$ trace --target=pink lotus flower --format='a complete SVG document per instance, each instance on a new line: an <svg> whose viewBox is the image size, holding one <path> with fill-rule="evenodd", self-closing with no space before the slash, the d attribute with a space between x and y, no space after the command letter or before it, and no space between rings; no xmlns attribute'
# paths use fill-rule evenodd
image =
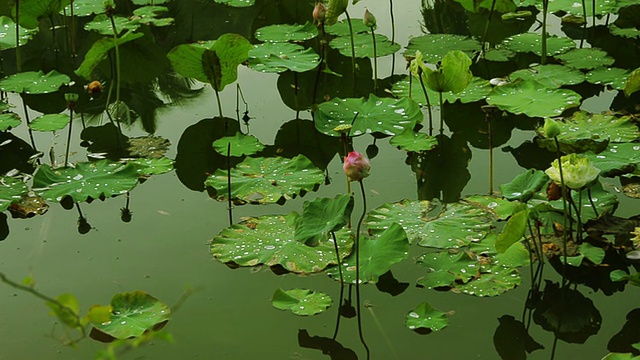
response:
<svg viewBox="0 0 640 360"><path fill-rule="evenodd" d="M370 164L368 159L362 154L356 151L351 151L353 152L349 152L347 157L345 157L343 168L346 175L350 181L360 181L365 177L369 176L370 168Z"/></svg>
<svg viewBox="0 0 640 360"><path fill-rule="evenodd" d="M313 11L313 18L319 23L320 23L324 22L327 10L323 3L319 2L318 2L315 7Z"/></svg>

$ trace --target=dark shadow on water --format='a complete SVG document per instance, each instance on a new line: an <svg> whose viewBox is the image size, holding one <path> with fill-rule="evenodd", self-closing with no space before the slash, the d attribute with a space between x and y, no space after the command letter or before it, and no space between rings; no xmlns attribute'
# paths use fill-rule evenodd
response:
<svg viewBox="0 0 640 360"><path fill-rule="evenodd" d="M631 353L635 356L640 355L640 350L639 350L632 346L640 341L640 308L636 308L629 312L626 317L627 321L621 330L611 338L606 348L611 352L622 353Z"/></svg>
<svg viewBox="0 0 640 360"><path fill-rule="evenodd" d="M396 296L402 293L409 287L409 283L399 282L393 275L391 271L388 271L380 277L376 285L377 289L382 292L388 293L392 296Z"/></svg>
<svg viewBox="0 0 640 360"><path fill-rule="evenodd" d="M314 349L321 350L323 354L328 355L333 360L357 360L358 358L357 354L352 350L345 347L337 341L329 338L318 336L310 336L306 329L300 329L298 332L298 344L303 348Z"/></svg>
<svg viewBox="0 0 640 360"><path fill-rule="evenodd" d="M5 240L8 236L10 232L9 225L8 227L7 215L3 212L1 213L0 214L0 241L1 241Z"/></svg>
<svg viewBox="0 0 640 360"><path fill-rule="evenodd" d="M528 354L540 349L544 349L544 346L534 340L529 334L523 323L510 315L504 315L498 319L499 323L494 334L493 339L494 346L501 359L508 360L525 360Z"/></svg>

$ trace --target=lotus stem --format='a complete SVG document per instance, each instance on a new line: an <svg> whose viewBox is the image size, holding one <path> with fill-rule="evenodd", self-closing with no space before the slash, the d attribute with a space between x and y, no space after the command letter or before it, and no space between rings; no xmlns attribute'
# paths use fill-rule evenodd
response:
<svg viewBox="0 0 640 360"><path fill-rule="evenodd" d="M319 82L320 75L323 69L323 68L327 66L326 62L326 58L327 58L326 54L328 50L326 46L324 22L320 22L319 26L320 32L320 38L319 42L320 50L320 56L318 69L316 73L311 101L312 101L312 105L316 103L316 99ZM314 117L311 118L315 121Z"/></svg>
<svg viewBox="0 0 640 360"><path fill-rule="evenodd" d="M488 112L487 111L486 116L488 128L489 146L489 194L490 196L494 194L494 172L493 174L494 164L493 144L492 123L492 117L493 119L492 113Z"/></svg>
<svg viewBox="0 0 640 360"><path fill-rule="evenodd" d="M37 152L38 151L36 147L35 138L34 140L33 132L30 126L30 120L27 107L25 102L23 98L22 101L23 109L25 120L27 124L28 131L31 143L32 146L34 151ZM40 160L38 159L37 161L39 165L40 164Z"/></svg>
<svg viewBox="0 0 640 360"><path fill-rule="evenodd" d="M391 43L395 45L395 27L394 12L393 8L394 8L393 4L393 0L390 0L390 10L391 30ZM392 61L391 76L394 74L395 70L395 54L392 54Z"/></svg>
<svg viewBox="0 0 640 360"><path fill-rule="evenodd" d="M77 57L76 48L76 27L75 29L76 24L74 14L74 0L70 0L70 16L71 16L70 20L71 42L71 54L72 64L76 65L75 64L75 61Z"/></svg>
<svg viewBox="0 0 640 360"><path fill-rule="evenodd" d="M592 26L595 27L596 19L596 0L592 0ZM607 16L611 14L609 13L607 13ZM585 11L585 15L586 17L586 13Z"/></svg>
<svg viewBox="0 0 640 360"><path fill-rule="evenodd" d="M440 91L439 94L440 115L440 131L439 129L440 135L443 135L444 131L444 113L443 100L442 91Z"/></svg>
<svg viewBox="0 0 640 360"><path fill-rule="evenodd" d="M55 25L53 18L53 16L49 15L49 19L51 26L53 49L55 56L56 69L57 68L59 68L59 58L58 54L59 50L57 44L56 36Z"/></svg>
<svg viewBox="0 0 640 360"><path fill-rule="evenodd" d="M492 2L490 11L487 22L485 26L483 35L481 49L483 55L485 51L485 46L489 27L491 22L493 13L494 13L496 2L496 0L493 0Z"/></svg>
<svg viewBox="0 0 640 360"><path fill-rule="evenodd" d="M355 53L354 36L352 24L351 19L348 12L345 9L345 13L349 27L350 34L351 52L352 66L353 88L353 97L356 97L356 66Z"/></svg>
<svg viewBox="0 0 640 360"><path fill-rule="evenodd" d="M16 12L15 19L16 41L16 65L17 73L21 73L21 60L20 39L19 23L20 21L20 12L19 8L20 0L16 0L15 3Z"/></svg>
<svg viewBox="0 0 640 360"><path fill-rule="evenodd" d="M567 226L569 221L567 211L567 202L568 202L563 172L562 165L559 140L556 135L554 139L556 146L556 156L558 163L559 172L561 181L561 188L563 204L563 254L564 260L562 277L563 285L564 285L566 279L567 257ZM543 49L546 50L546 43L543 42ZM544 4L548 4L548 0L543 0ZM545 54L543 51L543 55Z"/></svg>
<svg viewBox="0 0 640 360"><path fill-rule="evenodd" d="M344 279L342 270L342 266L340 257L337 239L334 231L330 231L333 239L335 252L336 252L337 261L337 265L339 273L340 281L340 290L339 303L342 304L344 293ZM340 307L338 307L338 312L337 316L336 325L332 339L335 340L337 337L339 329L341 315L340 312Z"/></svg>
<svg viewBox="0 0 640 360"><path fill-rule="evenodd" d="M377 56L377 51L375 33L373 25L371 28L371 32L373 44L374 59L374 94L377 94L377 81L378 77Z"/></svg>
<svg viewBox="0 0 640 360"><path fill-rule="evenodd" d="M356 249L355 253L356 259L356 290L357 312L357 317L359 336L360 340L364 347L366 351L367 356L367 360L370 359L370 351L364 339L362 328L361 313L360 281L360 232L361 226L367 211L366 195L363 181L361 180L359 181L363 200L363 211L361 216L358 222L356 232L356 238L355 243Z"/></svg>
<svg viewBox="0 0 640 360"><path fill-rule="evenodd" d="M431 106L428 94L422 76L422 72L423 71L419 70L418 78L419 78L422 89L425 96L427 108L428 108L429 126L429 135L432 136L433 134L433 120L432 115Z"/></svg>
<svg viewBox="0 0 640 360"><path fill-rule="evenodd" d="M543 4L543 9L542 32L542 45L541 64L544 65L547 63L547 35L546 28L547 18L548 6L549 0L542 0Z"/></svg>
<svg viewBox="0 0 640 360"><path fill-rule="evenodd" d="M583 48L584 41L586 36L587 22L587 16L586 12L587 12L585 0L581 0L581 2L583 13L583 17L582 36L580 41L579 48ZM594 8L594 12L595 14L595 10ZM595 21L594 24L595 26Z"/></svg>
<svg viewBox="0 0 640 360"><path fill-rule="evenodd" d="M116 109L119 109L120 96L121 76L121 68L119 51L118 38L118 34L113 16L112 11L107 10L106 12L109 18L112 25L113 36L114 42L114 48L116 59L116 98L115 102L116 106ZM121 122L118 118L118 124Z"/></svg>
<svg viewBox="0 0 640 360"><path fill-rule="evenodd" d="M591 192L591 188L588 188L587 191L589 200L593 210L596 217L597 219L599 216L598 211L596 207L596 205L593 200Z"/></svg>
<svg viewBox="0 0 640 360"><path fill-rule="evenodd" d="M65 158L64 167L67 167L69 163L68 161L69 153L71 138L72 131L73 115L74 112L73 109L70 109L70 119L68 133L66 148Z"/></svg>
<svg viewBox="0 0 640 360"><path fill-rule="evenodd" d="M231 193L231 177L230 173L231 171L231 157L230 153L231 151L231 142L229 142L227 148L227 167L228 169L227 174L227 178L228 194L227 192L228 200L228 204L229 220L230 226L233 225L233 215L232 213L233 209Z"/></svg>
<svg viewBox="0 0 640 360"><path fill-rule="evenodd" d="M576 209L576 213L578 221L577 229L577 240L579 244L582 243L582 221L581 217L582 211L582 189L578 190L578 204Z"/></svg>

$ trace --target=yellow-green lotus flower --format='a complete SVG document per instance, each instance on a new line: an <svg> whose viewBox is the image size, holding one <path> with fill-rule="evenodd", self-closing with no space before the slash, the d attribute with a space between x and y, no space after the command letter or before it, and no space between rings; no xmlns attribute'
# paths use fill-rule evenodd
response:
<svg viewBox="0 0 640 360"><path fill-rule="evenodd" d="M575 154L571 154L561 157L562 163L562 168L564 180L564 185L574 190L579 190L589 185L598 178L600 170L594 166L588 158L583 155ZM552 166L544 172L556 183L561 184L561 180L558 161L557 159L553 161Z"/></svg>
<svg viewBox="0 0 640 360"><path fill-rule="evenodd" d="M415 57L415 58L411 60L409 67L409 68L411 72L414 76L418 76L425 71L426 66L423 60L423 56L421 52L422 51L416 50Z"/></svg>

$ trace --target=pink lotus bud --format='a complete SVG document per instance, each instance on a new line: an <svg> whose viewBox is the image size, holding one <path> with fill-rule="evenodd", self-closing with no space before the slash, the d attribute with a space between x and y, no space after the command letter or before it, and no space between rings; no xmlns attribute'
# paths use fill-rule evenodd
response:
<svg viewBox="0 0 640 360"><path fill-rule="evenodd" d="M323 3L322 2L318 2L315 7L313 11L313 17L316 21L320 23L324 22L327 10Z"/></svg>
<svg viewBox="0 0 640 360"><path fill-rule="evenodd" d="M368 159L362 154L356 151L348 152L348 156L345 159L343 167L345 173L350 181L360 181L365 177L369 176L370 168L370 164Z"/></svg>

